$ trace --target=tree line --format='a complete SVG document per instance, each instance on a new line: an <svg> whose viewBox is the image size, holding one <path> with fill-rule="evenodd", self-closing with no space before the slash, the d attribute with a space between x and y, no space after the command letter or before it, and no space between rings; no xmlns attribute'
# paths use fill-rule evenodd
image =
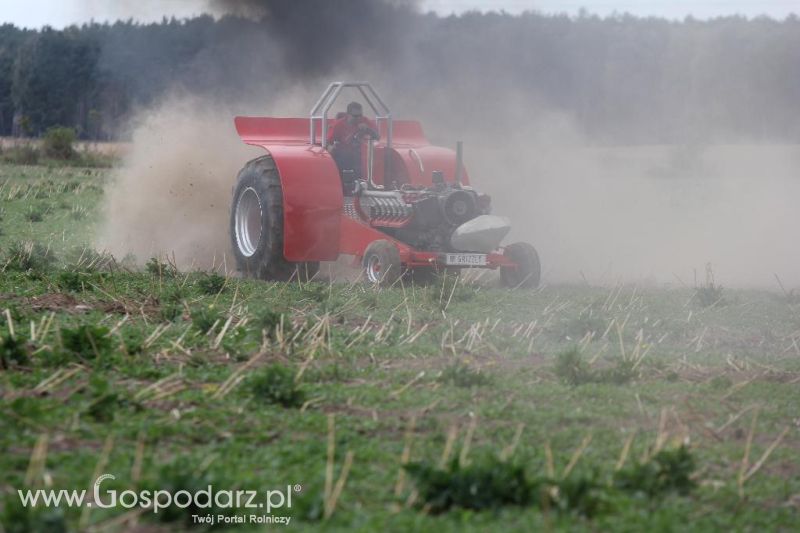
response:
<svg viewBox="0 0 800 533"><path fill-rule="evenodd" d="M146 24L131 21L33 30L0 25L0 135L38 136L53 126L72 127L84 139L114 139L123 134L123 126L136 110L150 105L173 87L233 101L254 93L254 85L265 87L307 80L324 80L356 65L391 73L394 89L433 94L443 89L472 100L477 121L488 118L493 106L482 106L484 95L507 94L507 88L548 108L568 112L590 137L609 143L668 143L692 140L800 142L800 19L793 15L782 21L765 18L724 17L706 21L610 16L476 13L442 17L398 3L369 3L362 0L350 3L360 10L343 16L330 1L302 11L306 2L257 20L228 15L218 18L208 16Z"/></svg>

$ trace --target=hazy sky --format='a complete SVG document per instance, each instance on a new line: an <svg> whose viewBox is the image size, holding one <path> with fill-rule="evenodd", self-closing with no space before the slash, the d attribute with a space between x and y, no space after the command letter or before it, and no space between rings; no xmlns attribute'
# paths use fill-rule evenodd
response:
<svg viewBox="0 0 800 533"><path fill-rule="evenodd" d="M469 10L504 10L515 14L525 10L537 10L547 13L560 12L575 13L582 7L593 13L605 15L615 12L627 12L642 16L653 15L679 19L689 14L701 18L738 14L750 17L766 14L774 18L784 19L789 13L800 13L800 0L577 0L422 0L423 9L436 11L441 14L459 13ZM100 21L131 17L147 21L158 20L165 15L174 15L180 18L200 14L206 3L201 0L0 0L0 22L11 22L20 26L37 27L47 24L58 28L74 23L80 23L92 19Z"/></svg>

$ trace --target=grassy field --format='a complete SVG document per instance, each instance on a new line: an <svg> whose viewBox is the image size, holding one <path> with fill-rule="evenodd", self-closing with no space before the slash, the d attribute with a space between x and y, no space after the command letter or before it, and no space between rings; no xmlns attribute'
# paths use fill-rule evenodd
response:
<svg viewBox="0 0 800 533"><path fill-rule="evenodd" d="M0 523L6 531L122 530L157 531L209 528L193 522L192 515L265 515L264 509L142 508L24 508L16 489L88 489L102 473L114 474L103 490L241 490L290 490L293 504L272 510L272 514L291 517L293 530L580 531L705 531L796 530L800 510L800 298L793 294L737 290L706 285L697 288L545 286L533 291L508 291L486 283L443 279L433 286L377 290L358 283L266 283L177 270L154 258L143 269L92 251L89 244L109 171L0 165L0 245L5 270L0 276L0 503ZM217 524L213 527L242 531L269 526Z"/></svg>

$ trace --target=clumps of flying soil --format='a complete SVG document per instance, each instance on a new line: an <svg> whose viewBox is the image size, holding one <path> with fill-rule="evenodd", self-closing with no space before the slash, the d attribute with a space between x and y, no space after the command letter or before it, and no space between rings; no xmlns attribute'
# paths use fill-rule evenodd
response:
<svg viewBox="0 0 800 533"><path fill-rule="evenodd" d="M153 257L168 258L179 270L207 270L234 271L229 234L229 215L231 196L238 172L251 159L265 154L263 149L244 145L234 128L234 117L238 115L263 116L306 116L308 103L316 97L317 88L287 84L253 89L255 94L243 101L223 103L211 98L181 93L171 95L138 115L132 126L132 143L122 165L106 188L104 215L98 233L98 247L120 258L132 253L141 266Z"/></svg>
<svg viewBox="0 0 800 533"><path fill-rule="evenodd" d="M133 253L140 264L155 256L169 256L182 268L232 267L229 250L228 225L230 191L239 168L249 159L258 155L256 149L248 147L241 142L234 129L232 112L211 106L199 99L191 97L174 97L140 116L134 129L132 145L121 168L116 172L106 191L106 201L103 224L99 232L99 245L119 258Z"/></svg>

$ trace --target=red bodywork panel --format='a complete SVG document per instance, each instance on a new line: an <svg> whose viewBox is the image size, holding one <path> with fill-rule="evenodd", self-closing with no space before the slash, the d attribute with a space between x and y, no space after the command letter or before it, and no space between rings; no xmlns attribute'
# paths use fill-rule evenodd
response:
<svg viewBox="0 0 800 533"><path fill-rule="evenodd" d="M309 119L256 117L235 117L237 131L245 143L262 147L272 155L281 179L284 211L284 257L291 262L335 260L339 256L340 221L343 203L341 183L336 164L328 152L319 146L311 147L308 142L309 134Z"/></svg>
<svg viewBox="0 0 800 533"><path fill-rule="evenodd" d="M308 144L310 127L309 119L261 117L239 117L234 118L235 125L238 133L244 142L248 144L264 146L275 144L279 145L288 144Z"/></svg>
<svg viewBox="0 0 800 533"><path fill-rule="evenodd" d="M291 262L336 260L340 253L362 257L367 246L376 239L387 239L399 248L402 262L408 266L432 265L441 260L439 253L418 251L374 228L344 214L341 182L337 165L327 150L318 145L310 146L310 127L309 118L235 117L236 130L245 143L262 147L272 155L279 173L283 192L284 218L284 257ZM390 157L391 174L398 182L420 187L430 187L432 171L441 171L448 182L455 182L456 157L453 150L430 145L417 121L394 120L392 146ZM375 147L374 182L383 184L386 158L386 122L381 120L378 125L382 137ZM503 255L494 253L487 258L489 268L512 265ZM461 183L468 186L469 180L466 169L462 169ZM319 122L317 132L322 131Z"/></svg>
<svg viewBox="0 0 800 533"><path fill-rule="evenodd" d="M267 149L273 157L281 177L284 205L284 257L291 262L312 261L327 261L334 260L339 256L340 222L342 214L343 199L341 182L336 164L327 152L319 147L310 147L306 145L269 145Z"/></svg>

